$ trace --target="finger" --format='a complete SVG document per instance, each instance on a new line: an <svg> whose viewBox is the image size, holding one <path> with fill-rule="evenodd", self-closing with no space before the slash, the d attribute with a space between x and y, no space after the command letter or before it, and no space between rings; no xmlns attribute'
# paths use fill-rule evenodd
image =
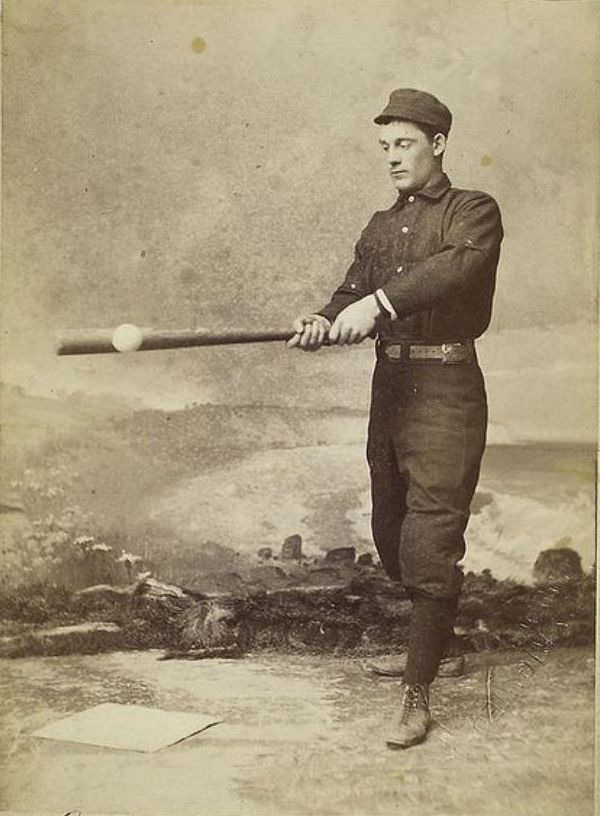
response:
<svg viewBox="0 0 600 816"><path fill-rule="evenodd" d="M309 348L311 344L312 328L312 324L308 323L304 327L301 336L300 342L300 346L304 349Z"/></svg>
<svg viewBox="0 0 600 816"><path fill-rule="evenodd" d="M354 336L356 332L355 328L351 325L349 325L344 335L344 339L346 344L350 344L354 342Z"/></svg>
<svg viewBox="0 0 600 816"><path fill-rule="evenodd" d="M298 317L293 321L292 328L296 333L301 334L304 328L305 322L305 317Z"/></svg>
<svg viewBox="0 0 600 816"><path fill-rule="evenodd" d="M315 350L319 349L324 343L327 337L327 329L323 324L319 324L318 329L316 335L314 349Z"/></svg>
<svg viewBox="0 0 600 816"><path fill-rule="evenodd" d="M314 344L315 340L315 333L317 328L314 322L308 325L307 325L305 329L306 341L307 348L311 348Z"/></svg>
<svg viewBox="0 0 600 816"><path fill-rule="evenodd" d="M347 328L342 323L338 330L335 342L336 345L346 345Z"/></svg>
<svg viewBox="0 0 600 816"><path fill-rule="evenodd" d="M311 342L318 348L322 344L324 336L324 329L323 325L321 321L315 321L312 325Z"/></svg>
<svg viewBox="0 0 600 816"><path fill-rule="evenodd" d="M339 327L340 325L338 320L336 319L333 324L329 330L328 336L330 344L336 344L338 339L339 333Z"/></svg>
<svg viewBox="0 0 600 816"><path fill-rule="evenodd" d="M305 349L304 350L308 352L315 352L321 347L322 343L322 338L321 334L318 330L315 337L315 332L311 332L310 340Z"/></svg>
<svg viewBox="0 0 600 816"><path fill-rule="evenodd" d="M301 334L297 333L285 343L288 348L293 348L297 346L299 342L300 338L300 335Z"/></svg>

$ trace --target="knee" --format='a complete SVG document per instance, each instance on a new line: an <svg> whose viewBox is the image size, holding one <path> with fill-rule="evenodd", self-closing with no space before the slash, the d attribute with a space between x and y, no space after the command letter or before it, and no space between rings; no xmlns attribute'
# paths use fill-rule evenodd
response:
<svg viewBox="0 0 600 816"><path fill-rule="evenodd" d="M450 556L444 552L425 545L413 547L402 541L399 552L399 567L406 588L420 597L428 597L433 599L446 600L458 599L460 595L464 578L463 572L458 563L460 553L454 553Z"/></svg>

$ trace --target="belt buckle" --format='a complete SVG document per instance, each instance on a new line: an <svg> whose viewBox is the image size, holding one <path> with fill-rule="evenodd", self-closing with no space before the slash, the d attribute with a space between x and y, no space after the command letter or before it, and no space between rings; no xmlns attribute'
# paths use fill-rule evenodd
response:
<svg viewBox="0 0 600 816"><path fill-rule="evenodd" d="M393 343L395 344L384 345L384 353L389 360L393 361L397 361L401 360L402 356L402 343Z"/></svg>
<svg viewBox="0 0 600 816"><path fill-rule="evenodd" d="M456 342L454 343L447 343L441 344L442 358L442 363L461 363L469 361L472 357L472 351L469 345L462 342Z"/></svg>

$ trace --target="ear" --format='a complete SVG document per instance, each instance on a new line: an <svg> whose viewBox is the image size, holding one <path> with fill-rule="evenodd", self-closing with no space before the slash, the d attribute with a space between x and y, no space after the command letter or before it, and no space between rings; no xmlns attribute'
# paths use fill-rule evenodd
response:
<svg viewBox="0 0 600 816"><path fill-rule="evenodd" d="M443 133L438 133L434 135L432 142L433 148L433 156L440 156L444 153L446 146L446 137Z"/></svg>

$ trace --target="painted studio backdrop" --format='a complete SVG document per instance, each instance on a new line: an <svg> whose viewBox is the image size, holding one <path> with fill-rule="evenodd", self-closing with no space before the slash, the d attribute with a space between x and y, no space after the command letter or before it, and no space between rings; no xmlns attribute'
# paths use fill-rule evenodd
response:
<svg viewBox="0 0 600 816"><path fill-rule="evenodd" d="M587 569L593 562L593 447L595 439L595 326L593 240L597 145L595 20L588 3L454 2L183 2L179 0L12 2L5 3L4 70L3 414L6 427L7 493L35 519L73 506L106 536L119 534L172 580L189 574L189 561L177 563L184 551L218 566L299 533L309 555L343 544L370 552L369 501L363 449L373 345L308 355L286 351L283 344L72 359L53 356L53 334L61 328L112 327L124 322L159 328L285 328L296 314L323 304L351 261L354 242L373 211L390 206L394 198L372 121L394 86L423 87L443 99L455 114L445 165L453 185L487 190L500 202L506 230L492 327L479 345L491 405L490 446L468 536L467 567L528 580L537 552L561 542L578 550ZM36 451L53 444L54 455L36 459Z"/></svg>

